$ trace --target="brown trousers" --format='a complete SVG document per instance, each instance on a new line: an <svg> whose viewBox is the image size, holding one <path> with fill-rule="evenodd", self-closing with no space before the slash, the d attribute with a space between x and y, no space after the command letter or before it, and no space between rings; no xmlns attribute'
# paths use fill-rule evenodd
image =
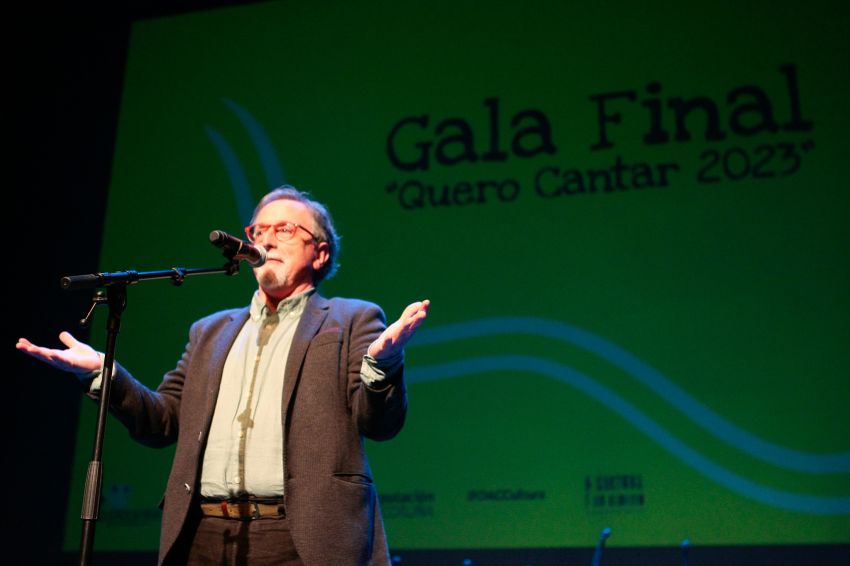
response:
<svg viewBox="0 0 850 566"><path fill-rule="evenodd" d="M286 516L261 518L253 520L240 520L212 517L198 517L193 522L196 526L193 533L183 539L187 552L186 564L190 566L210 565L223 566L303 566L294 546Z"/></svg>

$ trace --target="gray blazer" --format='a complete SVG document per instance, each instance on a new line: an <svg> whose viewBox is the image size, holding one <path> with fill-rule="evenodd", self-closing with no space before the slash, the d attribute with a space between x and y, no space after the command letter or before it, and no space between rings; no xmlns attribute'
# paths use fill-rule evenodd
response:
<svg viewBox="0 0 850 566"><path fill-rule="evenodd" d="M360 366L367 348L385 328L385 316L377 305L359 300L335 298L328 300L315 293L308 301L295 334L286 366L282 407L284 433L285 505L295 547L306 565L389 565L389 554L372 475L364 449L363 437L378 440L393 438L404 424L407 406L406 392L401 369L378 390L369 388L360 380ZM110 409L135 439L144 444L157 447L178 443L163 500L163 511L159 563L170 563L176 540L186 524L191 506L197 504L202 457L218 394L225 359L248 315L248 308L217 312L192 324L187 348L175 369L166 374L156 391L151 391L118 365L111 392Z"/></svg>

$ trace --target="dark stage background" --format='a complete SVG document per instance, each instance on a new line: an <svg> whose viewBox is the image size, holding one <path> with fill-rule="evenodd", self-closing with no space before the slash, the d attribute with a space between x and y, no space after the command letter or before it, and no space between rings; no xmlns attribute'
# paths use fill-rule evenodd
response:
<svg viewBox="0 0 850 566"><path fill-rule="evenodd" d="M497 368L470 370L463 364L468 351L491 361L515 345L524 353L572 364L613 388L624 367L611 371L589 357L580 347L589 328L683 379L693 369L692 381L683 385L715 409L729 399L731 419L775 440L772 435L797 434L789 444L811 452L847 453L850 419L834 409L848 399L846 350L848 294L837 284L849 272L846 171L837 166L849 145L846 128L850 127L845 107L823 111L829 101L847 98L846 56L850 56L847 39L832 38L817 22L848 20L844 6L837 15L823 16L828 3L753 6L728 34L718 32L717 46L705 44L706 54L717 52L717 67L701 62L690 69L647 63L632 76L622 65L606 75L607 57L628 59L614 48L585 70L580 48L570 62L570 75L550 66L551 80L540 80L530 69L533 86L452 65L452 57L474 56L452 51L451 46L468 46L475 56L486 60L486 46L515 43L529 51L581 40L594 54L606 51L598 45L617 41L607 35L638 27L649 51L665 52L652 37L667 38L671 25L687 21L694 31L678 29L679 38L705 41L704 27L725 20L712 11L695 9L691 16L655 9L668 16L665 22L642 19L641 14L618 15L621 6L615 2L609 10L575 10L582 22L563 21L561 40L535 38L531 30L515 30L517 37L489 36L473 14L498 27L506 11L461 8L453 21L450 11L409 8L419 19L406 23L424 35L407 45L443 45L445 49L418 55L415 68L365 61L352 69L341 63L340 76L326 76L328 83L355 84L355 89L302 100L304 108L323 106L334 110L321 118L313 111L303 112L339 137L327 141L296 129L293 135L276 125L273 95L234 99L269 122L279 155L288 164L286 180L312 190L329 204L339 223L347 225L341 277L333 281L328 294L361 296L380 302L391 316L413 294L434 292L444 312L437 312L430 333L411 354L415 367L412 406L417 410L405 435L389 446L369 446L399 564L590 564L594 543L603 526L614 527L603 564L682 564L681 541L691 538L690 564L847 564L850 512L796 513L780 506L760 506L775 493L804 492L812 497L833 496L839 508L848 499L846 472L817 473L811 478L798 470L775 472L770 465L750 462L714 444L714 440L634 387L617 390L645 413L754 483L762 482L777 489L753 498L735 481L705 480L709 466L684 465L613 416L604 425L578 425L588 415L604 413L617 403L588 386L567 412L575 418L549 421L546 426L569 427L563 453L581 454L586 447L576 438L597 435L588 443L614 442L612 452L622 452L621 459L605 451L587 457L592 464L563 464L548 452L553 436L518 452L529 459L509 465L504 477L482 481L480 471L498 463L499 442L488 438L491 430L502 436L502 416L490 420L493 401L483 396L468 414L470 420L431 429L429 419L443 418L437 407L477 393L476 382L467 373L483 372L507 389L516 377ZM143 74L159 67L167 75L169 26L160 23L190 21L179 16L227 6L249 6L232 2L129 2L124 6L96 10L78 7L44 8L21 16L26 38L17 49L23 112L11 111L17 139L22 140L15 191L15 238L25 235L22 267L6 270L21 280L24 294L12 293L15 334L29 337L34 343L57 344L56 333L65 329L88 341L89 334L74 325L89 307L87 294L62 292L57 284L62 275L131 268L169 268L174 260L191 267L215 263L215 256L204 248L205 206L229 210L233 201L214 200L237 188L216 159L226 162L221 138L209 131L204 139L214 159L197 153L198 160L210 163L210 175L196 180L214 197L189 215L202 233L200 250L181 253L194 243L169 217L133 216L134 199L119 200L138 188L135 161L157 164L154 137L145 137L137 127L148 120L155 124L161 90L184 88L177 82ZM80 467L88 459L92 406L82 403L79 389L71 378L14 353L15 432L15 486L8 511L17 531L12 544L19 545L28 563L74 563L79 524ZM788 318L764 316L774 339L762 344L776 349L764 358L737 354L732 347L718 355L719 370L746 377L732 395L705 383L714 376L707 368L714 360L695 346L726 341L728 328L694 330L687 324L665 336L665 325L685 316L679 311L709 314L677 303L656 286L680 277L685 290L695 266L685 256L703 257L706 270L728 275L744 271L757 292L767 280L763 295L766 309L779 305ZM802 85L802 120L814 119L814 130L655 146L628 143L646 135L655 94L663 98L659 112L670 112L667 97L710 93L721 105L732 87L766 85L779 122L787 121L787 85L793 75ZM108 427L121 458L106 467L107 521L99 526L95 564L149 564L155 562L156 494L162 490L169 455L127 445L131 443L115 420ZM584 196L568 193L579 185L564 185L559 197L556 169L563 173L615 164L615 155L629 162L675 162L690 181L674 179L667 188L644 188L642 196L591 194L585 177ZM356 276L377 266L366 264L370 230L354 221L365 209L378 215L379 225L388 230L410 225L417 234L427 234L413 243L402 240L381 250L380 261L397 261L399 250L416 246L408 262L420 266L405 273L399 290L388 284L376 287ZM441 165L433 152L428 170L412 168L422 131L431 134L433 148L441 137L433 131L441 119L463 117L472 125L478 161ZM575 333L555 323L551 349L532 342L527 337L501 338L494 317L484 303L500 300L522 271L534 271L551 285L540 292L536 282L520 289L521 300L494 310L498 316L516 315L509 323L514 326L546 316L551 321L582 323ZM522 196L501 208L496 196L480 206L433 207L416 197L422 185L454 185L455 201L470 198L460 183L495 176L518 178ZM423 260L429 245L439 251L457 244L456 237L466 238L479 253L477 259L453 258L446 265L458 268L474 265L463 277L481 294L481 304L465 318L451 311L452 291L450 284L443 290L437 260ZM754 160L788 142L802 146L812 138L818 151L804 157L804 168L781 180L740 179L740 161L745 152ZM760 293L735 285L715 295L723 276L692 290L704 292L704 311L715 310L712 301L724 307L730 296L744 293L730 319L741 334L741 353L747 350L747 333L762 323L747 317L747 309ZM449 488L429 485L426 478L400 480L419 453L434 460L443 457L470 472L444 478ZM178 345L193 318L215 306L223 286L212 290L191 282L192 292L208 293L164 325L168 340ZM412 103L401 96L396 107L364 102L373 100L372 84L404 88L394 77L423 78ZM628 96L610 96L606 112L622 111L622 131L615 118L604 125L615 148L587 149L594 142L600 146L600 94L634 89L635 102L628 106ZM797 61L777 43L775 58L757 43L775 37L758 29L782 26L789 42L807 46ZM496 159L484 164L495 111L509 153L504 166ZM134 303L135 288L131 289L130 310L170 309L187 294L159 297L162 289ZM363 9L379 23L368 34L390 34L399 17L387 6ZM475 333L463 324L488 320L491 324L454 351L430 352L428 346ZM539 265L555 249L583 278L560 278L555 268ZM406 118L428 114L429 123L409 122L399 128L391 149L382 145L371 154L373 142ZM520 422L529 422L546 405L529 394L514 394L524 404L517 417ZM339 176L360 190L375 171L377 188L355 194L330 193ZM166 185L185 180L170 170L146 172L139 182ZM324 64L323 53L292 48L296 67ZM792 274L786 286L761 277L759 269L775 270L777 280L799 266L823 268L823 271ZM125 358L141 357L132 350L148 320L140 317L127 333ZM427 370L447 361L462 378L441 384ZM616 512L593 507L609 496L642 503ZM263 160L266 178L248 170L255 197L276 179ZM776 249L768 246L748 256L746 237L780 238ZM635 493L601 487L619 476L642 485ZM334 16L334 2L326 10L304 10L312 24L326 19L342 26ZM363 131L364 146L358 148L359 137L344 137L349 123L333 129L337 116L358 116L350 124L351 131ZM177 354L170 348L150 362L161 373ZM121 524L119 511L150 511L136 524ZM510 146L510 135L521 127L539 127L516 146ZM500 254L532 261L500 272ZM563 387L538 384L551 403L560 402ZM127 69L133 23L136 27L136 71ZM613 265L632 261L639 274L634 281L619 280L628 271ZM115 507L115 490L134 489L126 507ZM464 142L445 143L446 162L458 156ZM838 299L828 314L817 310L831 304L812 296L821 291ZM231 45L219 53L222 68L239 68L240 62L227 60ZM117 227L131 222L139 238L121 238ZM221 220L212 213L217 228L238 229L238 218ZM138 200L161 200L160 189L151 186ZM552 148L547 148L540 115L552 127ZM508 62L511 71L523 75L524 55ZM210 120L232 140L239 128ZM634 322L649 312L658 315L653 327ZM577 487L560 494L563 478L578 478ZM301 68L291 72L300 85L313 77ZM806 422L794 431L782 429L803 413ZM102 317L94 324L91 339L96 345L102 332ZM618 415L636 427L639 413L624 411ZM465 131L457 120L442 133L461 135ZM687 224L695 226L692 234L663 232ZM797 373L788 367L818 372L795 383ZM710 187L730 209L699 192ZM320 152L327 163L309 163L305 155ZM680 337L686 345L677 356L668 352ZM458 85L458 93L440 92L436 85ZM564 234L553 240L551 230L536 226L537 220ZM291 108L283 112L290 124L300 124ZM726 52L749 44L755 54ZM553 343L559 335L574 340L566 347ZM660 94L647 84L656 78L664 84ZM240 276L240 290L251 288L250 277ZM465 29L472 37L465 40L449 34ZM803 192L812 196L804 205L793 197ZM126 115L124 138L119 135L119 117ZM508 437L503 442L524 443L523 435ZM500 504L501 496L529 501ZM640 252L630 258L627 237ZM620 294L619 287L632 287L611 303L609 295ZM428 461L414 467L435 474ZM695 216L678 220L677 211L690 211ZM126 144L116 161L116 139ZM580 388L573 374L560 379ZM151 85L139 85L139 76L151 76ZM620 198L605 201L604 211L591 199ZM753 115L741 118L741 123L753 127ZM342 59L349 46L334 45ZM270 81L269 92L287 85ZM817 343L819 350L794 351ZM681 261L681 270L668 267L667 263ZM162 251L173 239L177 250ZM785 389L770 391L776 379ZM478 240L493 240L492 251ZM735 405L735 397L755 403ZM788 266L778 267L789 250ZM798 326L783 335L782 325ZM692 131L700 131L699 121L690 123ZM447 61L428 68L428 60ZM303 147L286 140L298 136ZM592 239L587 252L576 251ZM163 154L178 151L164 144ZM634 220L646 213L646 225ZM562 212L576 201L578 209ZM821 69L833 67L834 77ZM796 409L788 400L798 396Z"/></svg>

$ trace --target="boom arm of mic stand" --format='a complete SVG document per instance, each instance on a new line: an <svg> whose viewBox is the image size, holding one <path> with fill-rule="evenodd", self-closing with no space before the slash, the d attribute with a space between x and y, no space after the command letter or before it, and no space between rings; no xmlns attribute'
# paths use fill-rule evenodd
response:
<svg viewBox="0 0 850 566"><path fill-rule="evenodd" d="M186 277L197 275L218 274L234 275L239 272L239 260L229 259L222 268L183 268L177 267L169 269L145 272L139 272L132 270L115 272L74 275L62 277L60 281L61 288L67 290L74 290L107 287L134 284L140 281L158 279L171 279L174 284L178 286L182 284Z"/></svg>

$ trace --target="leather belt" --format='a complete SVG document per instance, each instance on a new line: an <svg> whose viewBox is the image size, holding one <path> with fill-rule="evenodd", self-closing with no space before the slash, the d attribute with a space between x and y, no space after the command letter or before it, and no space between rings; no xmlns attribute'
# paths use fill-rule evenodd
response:
<svg viewBox="0 0 850 566"><path fill-rule="evenodd" d="M267 517L281 517L285 516L284 506L283 503L265 503L254 501L226 501L216 501L200 502L200 508L203 516L224 518L238 520L252 520Z"/></svg>

